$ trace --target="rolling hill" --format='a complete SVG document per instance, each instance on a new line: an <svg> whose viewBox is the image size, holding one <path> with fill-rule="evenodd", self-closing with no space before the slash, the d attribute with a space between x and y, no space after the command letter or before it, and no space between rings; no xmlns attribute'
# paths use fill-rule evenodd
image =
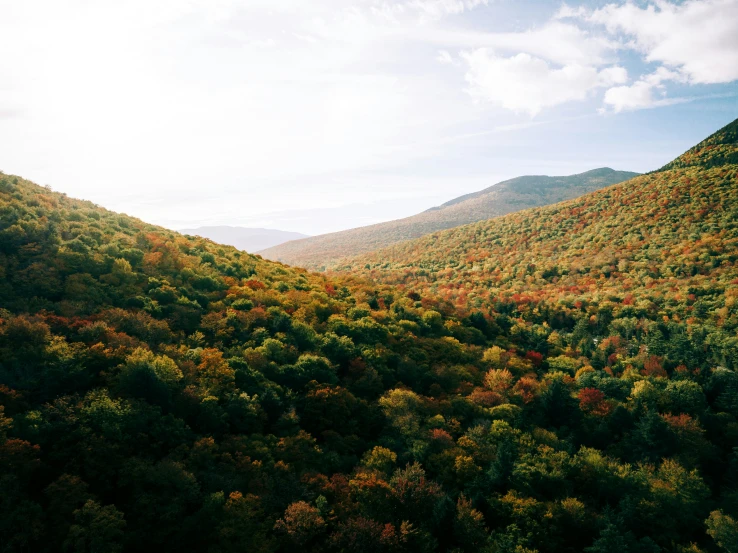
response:
<svg viewBox="0 0 738 553"><path fill-rule="evenodd" d="M375 250L402 241L420 237L429 233L499 216L532 207L550 204L577 197L581 195L633 177L638 173L601 168L575 175L558 177L542 176L523 176L501 182L478 192L465 195L419 214L403 219L293 241L257 252L266 258L315 270L330 267L341 258Z"/></svg>
<svg viewBox="0 0 738 553"><path fill-rule="evenodd" d="M205 237L218 243L232 246L240 250L252 253L290 241L307 238L309 236L301 233L273 229L230 226L206 226L197 228L178 230L183 234Z"/></svg>
<svg viewBox="0 0 738 553"><path fill-rule="evenodd" d="M726 325L727 332L736 332L735 299L738 270L738 121L734 121L660 170L566 202L525 211L437 233L356 257L339 269L410 289L419 294L433 294L462 306L490 309L499 303L518 310L555 309L574 317L608 306L614 313L625 312L637 317L664 317L686 322L708 316L716 327ZM725 352L735 364L738 360L733 353Z"/></svg>
<svg viewBox="0 0 738 553"><path fill-rule="evenodd" d="M0 176L0 552L261 552L491 553L715 551L738 533L738 272L737 121L661 170L562 204L525 211L439 233L367 256L344 267L348 274L317 274L272 262L202 238L185 236L40 187L17 176Z"/></svg>

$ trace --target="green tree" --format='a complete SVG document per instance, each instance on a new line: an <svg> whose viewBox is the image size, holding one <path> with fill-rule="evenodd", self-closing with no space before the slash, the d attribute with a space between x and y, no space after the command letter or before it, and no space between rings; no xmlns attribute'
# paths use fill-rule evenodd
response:
<svg viewBox="0 0 738 553"><path fill-rule="evenodd" d="M730 516L725 514L720 511L713 511L705 522L707 526L707 533L713 538L716 543L728 553L738 553L738 522Z"/></svg>
<svg viewBox="0 0 738 553"><path fill-rule="evenodd" d="M69 532L64 544L65 550L76 553L117 553L123 551L123 541L126 524L123 514L113 505L102 506L94 500L88 500L82 507L74 512L74 524L70 527Z"/></svg>

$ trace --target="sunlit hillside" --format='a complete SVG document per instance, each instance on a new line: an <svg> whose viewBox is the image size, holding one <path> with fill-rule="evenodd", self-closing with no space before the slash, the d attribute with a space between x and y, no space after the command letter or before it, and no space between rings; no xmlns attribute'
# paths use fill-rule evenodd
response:
<svg viewBox="0 0 738 553"><path fill-rule="evenodd" d="M367 256L339 275L314 275L198 238L186 237L48 190L13 175L0 178L0 551L201 552L490 552L709 552L735 534L738 503L738 269L738 211L735 122L669 168L569 202L454 229Z"/></svg>
<svg viewBox="0 0 738 553"><path fill-rule="evenodd" d="M478 192L458 197L442 205L410 217L378 224L292 241L258 252L268 258L316 270L334 267L343 258L378 249L406 240L417 238L430 233L496 217L523 209L555 203L580 196L584 194L635 177L637 173L601 168L574 175L557 177L543 176L523 176L498 183Z"/></svg>
<svg viewBox="0 0 738 553"><path fill-rule="evenodd" d="M575 319L590 311L594 314L605 305L614 312L625 311L636 317L666 318L681 322L708 318L718 327L735 324L731 318L735 281L738 276L738 188L737 179L738 122L732 123L660 170L568 202L522 212L434 234L362 256L343 266L343 270L360 273L382 282L398 284L422 294L432 293L468 308L492 309L501 302L522 313L539 312L543 305Z"/></svg>

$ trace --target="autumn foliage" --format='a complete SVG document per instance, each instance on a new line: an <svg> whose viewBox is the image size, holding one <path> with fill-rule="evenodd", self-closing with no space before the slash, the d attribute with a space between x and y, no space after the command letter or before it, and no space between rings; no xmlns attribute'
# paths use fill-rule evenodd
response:
<svg viewBox="0 0 738 553"><path fill-rule="evenodd" d="M738 258L736 122L666 168L567 203L468 226L367 257L349 274L313 274L198 238L183 236L51 191L17 177L0 176L0 552L294 552L634 552L733 552L738 532Z"/></svg>

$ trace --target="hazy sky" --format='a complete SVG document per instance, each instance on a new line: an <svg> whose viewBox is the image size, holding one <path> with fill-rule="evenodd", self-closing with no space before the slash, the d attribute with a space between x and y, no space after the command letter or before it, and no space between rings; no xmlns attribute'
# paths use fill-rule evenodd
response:
<svg viewBox="0 0 738 553"><path fill-rule="evenodd" d="M314 234L410 215L457 196L521 174L568 174L602 166L639 171L657 168L738 115L738 0L623 2L558 2L507 0L0 0L0 169L173 229L213 224L274 227Z"/></svg>

